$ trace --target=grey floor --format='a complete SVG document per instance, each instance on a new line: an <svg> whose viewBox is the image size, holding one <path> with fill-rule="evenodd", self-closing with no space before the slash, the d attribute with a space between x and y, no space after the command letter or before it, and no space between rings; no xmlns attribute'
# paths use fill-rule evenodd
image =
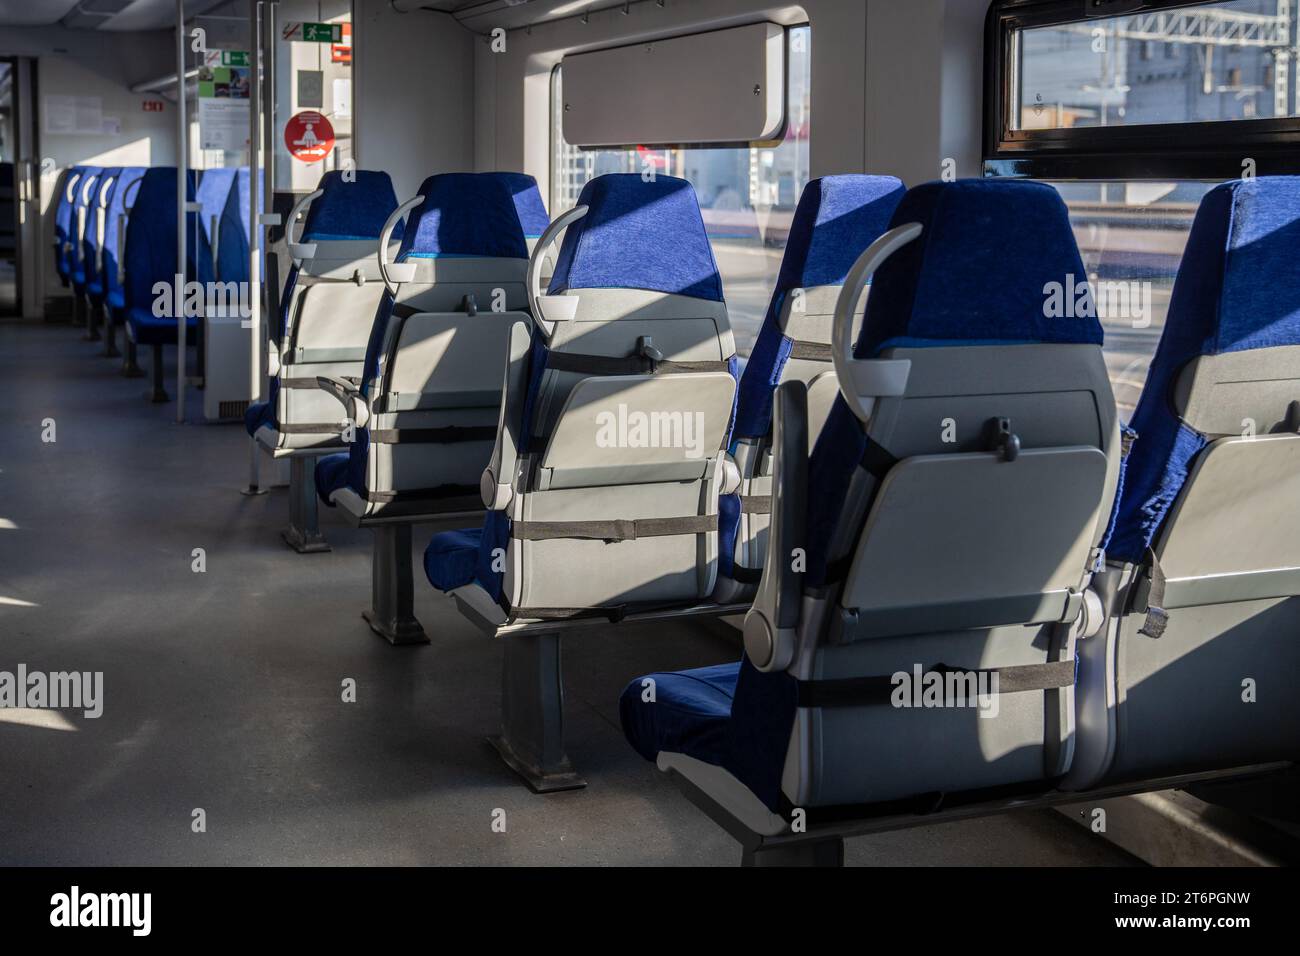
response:
<svg viewBox="0 0 1300 956"><path fill-rule="evenodd" d="M255 499L239 495L247 469L247 437L240 426L174 425L174 407L143 402L145 380L127 380L70 326L0 324L0 669L103 671L104 716L0 711L0 864L736 864L739 847L625 744L617 720L617 695L627 681L647 671L735 660L738 645L716 631L690 626L598 627L566 641L568 752L590 783L586 790L541 797L527 792L482 740L497 727L500 649L457 615L452 604L417 578L416 611L432 637L432 645L395 649L371 634L359 616L369 597L370 541L327 511L321 520L334 552L297 556L278 537L288 509L284 488ZM849 841L847 857L855 865L1111 865L1132 860L1052 811L919 828ZM356 680L357 702L341 702L341 682ZM195 547L206 550L206 573L191 571ZM54 419L56 442L41 442L44 419ZM191 830L195 808L205 811L206 833ZM495 810L505 811L506 833L491 828ZM418 528L415 545L421 553L433 529Z"/></svg>

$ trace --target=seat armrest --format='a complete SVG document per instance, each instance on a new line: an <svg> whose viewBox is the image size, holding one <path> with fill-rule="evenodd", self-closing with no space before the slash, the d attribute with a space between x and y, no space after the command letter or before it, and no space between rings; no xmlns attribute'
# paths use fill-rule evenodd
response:
<svg viewBox="0 0 1300 956"><path fill-rule="evenodd" d="M348 382L324 376L316 376L317 386L332 396L344 406L352 422L358 427L364 427L370 419L370 409L365 395L355 386Z"/></svg>
<svg viewBox="0 0 1300 956"><path fill-rule="evenodd" d="M481 478L480 487L483 503L488 510L504 511L514 496L514 481L518 465L519 449L526 439L522 434L524 408L528 384L528 357L531 350L531 333L527 323L521 321L513 324L509 334L507 358L496 440L490 461Z"/></svg>
<svg viewBox="0 0 1300 956"><path fill-rule="evenodd" d="M772 503L766 553L761 581L752 607L746 616L743 630L746 655L759 671L784 670L792 661L803 590L803 577L806 564L806 522L808 491L808 418L806 386L802 382L791 381L782 384L775 393L773 408L773 480Z"/></svg>

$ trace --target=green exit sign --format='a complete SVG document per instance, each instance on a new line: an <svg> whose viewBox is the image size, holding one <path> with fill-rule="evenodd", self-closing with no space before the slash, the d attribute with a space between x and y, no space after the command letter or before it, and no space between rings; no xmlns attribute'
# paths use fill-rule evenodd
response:
<svg viewBox="0 0 1300 956"><path fill-rule="evenodd" d="M221 66L245 67L249 66L249 55L248 51L223 50L221 53Z"/></svg>
<svg viewBox="0 0 1300 956"><path fill-rule="evenodd" d="M303 23L303 40L307 42L337 43L342 41L342 24L317 23Z"/></svg>

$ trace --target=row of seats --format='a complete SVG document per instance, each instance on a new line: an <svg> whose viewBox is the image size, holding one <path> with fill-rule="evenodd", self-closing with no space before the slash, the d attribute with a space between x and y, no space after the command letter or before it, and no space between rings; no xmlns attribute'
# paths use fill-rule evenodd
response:
<svg viewBox="0 0 1300 956"><path fill-rule="evenodd" d="M153 401L167 401L162 369L162 348L177 343L177 319L171 315L155 316L156 284L163 281L170 289L176 277L177 170L171 167L113 167L75 166L67 170L60 187L55 216L55 264L62 282L73 289L77 321L85 326L88 340L98 340L103 325L106 356L117 356L117 329L126 329L128 351L122 372L131 378L141 374L136 361L137 345L153 348ZM186 281L246 284L248 277L249 170L237 169L187 170L187 244ZM186 342L197 350L201 378L203 366L200 316L188 316Z"/></svg>
<svg viewBox="0 0 1300 956"><path fill-rule="evenodd" d="M501 755L539 791L582 785L564 750L559 634L581 624L746 611L742 662L633 680L620 703L630 743L743 832L755 863L793 842L832 851L854 820L1124 786L1295 759L1300 743L1300 705L1276 677L1294 669L1300 617L1300 296L1293 253L1300 224L1300 181L1270 178L1224 184L1205 197L1193 228L1159 347L1131 429L1118 421L1095 315L1050 318L1044 300L1050 287L1085 273L1061 197L1044 184L987 180L905 187L891 177L835 176L812 182L800 199L771 307L743 374L734 348L719 275L691 185L674 177L600 176L549 226L534 183L514 174L447 174L427 179L416 198L399 205L383 173L325 181L309 200L272 352L272 403L249 411L249 435L274 454L321 459L303 485L377 535L370 626L395 642L426 639L410 611L411 525L485 506L482 526L434 535L424 555L427 578L479 626L506 639ZM976 706L897 706L895 674L999 682ZM799 808L813 824L794 841L790 819Z"/></svg>
<svg viewBox="0 0 1300 956"><path fill-rule="evenodd" d="M822 845L837 859L846 820L1063 791L1088 791L1292 760L1300 749L1300 705L1282 676L1296 669L1300 611L1300 272L1293 250L1300 231L1300 179L1282 178L1226 183L1207 194L1195 219L1157 353L1133 421L1122 439L1101 354L1102 330L1095 318L1046 319L1042 295L1066 274L1085 275L1061 198L1047 185L985 181L926 185L909 191L893 214L890 230L859 262L875 278L860 331L849 339L849 309L863 275L851 276L836 318L853 355L836 356L841 392L808 455L811 389L788 382L776 390L776 496L762 593L745 620L745 659L738 664L650 676L631 682L620 701L624 730L633 746L752 834L751 852L788 835L795 807L811 821L802 850ZM999 675L997 716L951 706L917 710L890 705L894 674L916 670ZM789 548L807 548L806 570L791 570ZM956 423L956 442L939 443L946 421Z"/></svg>

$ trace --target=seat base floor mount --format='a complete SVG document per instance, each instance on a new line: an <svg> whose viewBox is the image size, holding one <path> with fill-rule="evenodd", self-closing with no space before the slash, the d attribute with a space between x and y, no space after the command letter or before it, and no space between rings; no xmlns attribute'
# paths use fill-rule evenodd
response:
<svg viewBox="0 0 1300 956"><path fill-rule="evenodd" d="M485 738L506 765L523 779L534 793L541 794L586 788L587 783L566 758L560 767L543 769L522 758L514 751L509 740L503 735L496 735Z"/></svg>
<svg viewBox="0 0 1300 956"><path fill-rule="evenodd" d="M561 639L558 633L514 637L504 642L503 650L501 734L488 739L507 766L521 776L535 794L585 788L586 782L576 771L564 748L564 693L561 660Z"/></svg>
<svg viewBox="0 0 1300 956"><path fill-rule="evenodd" d="M136 344L128 338L125 343L124 354L124 360L120 374L126 378L140 378L145 376L145 371L138 365Z"/></svg>
<svg viewBox="0 0 1300 956"><path fill-rule="evenodd" d="M413 612L412 525L408 524L392 524L374 527L374 548L372 562L372 607L361 614L372 630L393 645L427 644L431 641Z"/></svg>
<svg viewBox="0 0 1300 956"><path fill-rule="evenodd" d="M330 552L332 548L319 529L319 516L317 492L314 475L316 457L294 456L290 461L290 478L289 495L290 513L289 526L280 532L287 545L299 553L317 553Z"/></svg>
<svg viewBox="0 0 1300 956"><path fill-rule="evenodd" d="M374 633L382 637L394 646L431 644L430 639L418 620L412 616L403 618L385 617L375 610L364 610L361 615Z"/></svg>
<svg viewBox="0 0 1300 956"><path fill-rule="evenodd" d="M1204 772L1146 781L1129 782L1087 791L1051 791L1039 794L965 803L957 802L929 813L882 813L876 816L867 815L824 823L808 822L806 833L766 836L749 829L711 795L679 771L669 770L669 775L688 799L741 844L743 865L808 866L843 866L843 840L853 837L997 815L1021 810L1044 809L1146 792L1185 788L1193 784L1224 780L1246 780L1265 777L1288 769L1291 764L1279 763Z"/></svg>

